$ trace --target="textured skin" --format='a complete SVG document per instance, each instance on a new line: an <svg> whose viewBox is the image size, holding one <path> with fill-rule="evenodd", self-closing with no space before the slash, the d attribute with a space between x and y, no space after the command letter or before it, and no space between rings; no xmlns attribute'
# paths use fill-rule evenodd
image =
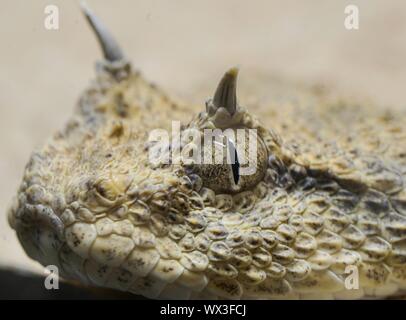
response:
<svg viewBox="0 0 406 320"><path fill-rule="evenodd" d="M378 298L399 295L406 287L406 115L399 113L393 114L371 105L362 106L327 97L321 92L270 83L267 93L260 97L249 92L238 98L250 111L239 109L241 124L246 128L257 128L266 147L267 162L258 179L251 180L243 192L227 192L227 176L219 176L219 184L226 186L222 191L209 189L210 183L206 174L200 177L180 165L152 165L148 160L148 133L155 128L171 129L171 120L179 120L188 128L213 127L217 116L205 113L203 104L194 106L174 101L158 88L145 81L141 75L119 66L118 80L101 67L96 79L81 97L74 115L63 130L57 133L41 148L33 153L24 173L23 181L9 215L9 221L28 255L44 265L55 264L66 279L76 279L92 285L110 287L152 298L302 299L311 298ZM360 290L346 290L344 286L346 265L358 266Z"/></svg>

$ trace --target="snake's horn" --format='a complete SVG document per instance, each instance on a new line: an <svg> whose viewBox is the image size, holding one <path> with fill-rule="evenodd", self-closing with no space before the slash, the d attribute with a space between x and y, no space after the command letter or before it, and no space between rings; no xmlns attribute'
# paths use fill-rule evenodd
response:
<svg viewBox="0 0 406 320"><path fill-rule="evenodd" d="M237 82L238 70L237 68L232 68L226 72L218 85L213 98L212 103L216 108L224 107L232 116L234 114L237 108L236 86Z"/></svg>
<svg viewBox="0 0 406 320"><path fill-rule="evenodd" d="M87 5L83 0L80 4L83 12L86 18L96 35L99 41L99 43L102 49L104 54L104 58L110 62L118 61L125 59L122 51L118 45L116 41L108 30L98 17L94 15Z"/></svg>

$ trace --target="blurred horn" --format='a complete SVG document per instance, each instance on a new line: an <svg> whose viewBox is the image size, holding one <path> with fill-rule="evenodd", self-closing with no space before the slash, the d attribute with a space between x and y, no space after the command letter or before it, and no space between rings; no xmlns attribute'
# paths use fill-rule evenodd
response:
<svg viewBox="0 0 406 320"><path fill-rule="evenodd" d="M122 51L118 45L116 41L108 30L98 17L94 15L87 5L83 0L81 6L83 12L86 18L96 35L98 39L100 45L103 51L104 57L107 60L111 62L122 60L125 58Z"/></svg>

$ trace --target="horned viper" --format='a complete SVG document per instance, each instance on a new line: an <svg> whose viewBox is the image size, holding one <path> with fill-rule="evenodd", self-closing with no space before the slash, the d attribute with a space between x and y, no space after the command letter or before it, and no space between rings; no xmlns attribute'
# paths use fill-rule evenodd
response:
<svg viewBox="0 0 406 320"><path fill-rule="evenodd" d="M201 105L193 105L174 100L133 69L112 36L96 16L84 7L84 11L101 44L105 60L97 64L97 76L81 96L77 108L64 129L53 135L45 145L33 153L25 169L22 182L8 215L9 221L27 254L44 265L57 265L63 278L76 279L86 284L114 288L152 298L300 299L319 298L335 299L378 298L400 294L406 287L406 117L404 113L395 113L373 106L326 99L319 92L298 90L289 95L273 91L244 108L239 102L250 101L249 97L236 97L237 70L231 68L221 80L212 99ZM256 130L256 167L253 173L241 176L237 163L187 164L180 161L150 163L150 151L154 146L149 140L149 133L155 129L171 130L171 120L180 120L182 133L188 130L201 135L207 129ZM347 288L349 271L356 272L359 289ZM232 149L237 158L247 153L247 148L236 143ZM171 143L167 151L176 147Z"/></svg>

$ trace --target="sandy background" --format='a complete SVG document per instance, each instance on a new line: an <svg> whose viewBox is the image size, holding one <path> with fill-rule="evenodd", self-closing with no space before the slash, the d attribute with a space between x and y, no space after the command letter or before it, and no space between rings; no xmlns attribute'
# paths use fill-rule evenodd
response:
<svg viewBox="0 0 406 320"><path fill-rule="evenodd" d="M212 87L225 69L236 64L241 67L241 79L245 71L257 70L308 84L323 83L340 92L369 98L381 104L401 108L405 107L406 61L406 2L402 0L327 1L323 0L272 1L222 0L156 0L128 1L88 0L88 4L104 21L116 36L133 64L161 86L179 96L188 96L197 88L213 81ZM94 38L81 14L77 1L39 0L0 0L0 179L0 265L17 266L41 271L38 265L26 258L13 233L7 226L5 212L20 181L23 169L34 146L41 144L52 132L61 127L73 108L79 94L93 75L94 62L101 54ZM348 31L343 26L345 4L358 4L360 11L360 30ZM44 28L44 9L47 4L58 5L60 15L60 30L50 32Z"/></svg>

